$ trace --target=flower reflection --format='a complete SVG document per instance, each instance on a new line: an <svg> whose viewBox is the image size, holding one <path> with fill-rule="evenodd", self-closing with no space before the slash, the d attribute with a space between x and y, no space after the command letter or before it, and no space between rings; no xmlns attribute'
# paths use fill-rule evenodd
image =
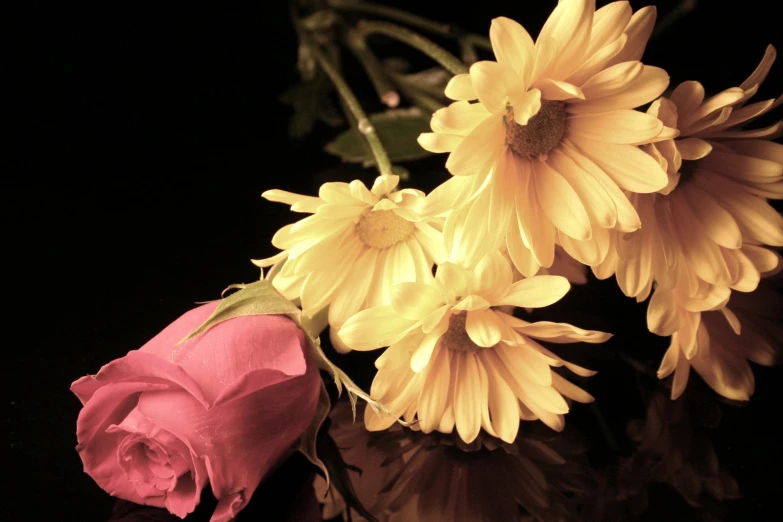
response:
<svg viewBox="0 0 783 522"><path fill-rule="evenodd" d="M582 519L586 521L606 521L633 520L650 507L649 492L651 484L658 483L672 487L692 508L699 508L698 518L708 520L721 520L720 505L722 500L739 498L739 488L737 482L720 464L711 439L712 433L719 423L722 415L713 395L703 387L691 387L678 401L671 401L664 391L656 391L649 402L645 419L630 421L627 427L628 435L636 444L635 451L604 471L598 482L597 494L583 510Z"/></svg>
<svg viewBox="0 0 783 522"><path fill-rule="evenodd" d="M347 465L359 501L381 522L451 521L458 522L498 522L530 520L563 521L575 520L577 499L589 492L591 482L583 462L584 445L548 430L546 435L522 432L513 445L483 435L469 446L452 436L437 433L425 434L395 425L385 432L369 432L359 423L352 423L350 408L346 403L339 403L331 415L330 433L335 440ZM325 519L342 515L344 520L365 520L354 512L346 513L346 504L333 487L324 500L323 513ZM324 497L325 482L318 476L314 485L319 499Z"/></svg>
<svg viewBox="0 0 783 522"><path fill-rule="evenodd" d="M140 505L124 500L118 500L114 506L112 515L106 522L173 522L181 519L173 515L166 510L161 508Z"/></svg>

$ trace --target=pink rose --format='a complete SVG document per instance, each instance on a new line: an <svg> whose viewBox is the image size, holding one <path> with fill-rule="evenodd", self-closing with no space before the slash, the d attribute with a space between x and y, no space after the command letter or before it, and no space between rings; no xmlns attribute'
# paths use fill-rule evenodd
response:
<svg viewBox="0 0 783 522"><path fill-rule="evenodd" d="M84 404L77 421L78 450L87 473L109 494L140 504L162 507L183 518L194 509L207 482L219 502L210 522L224 522L234 517L247 503L258 485L271 469L288 455L313 418L319 397L320 376L306 355L306 340L300 329L288 317L264 315L231 318L179 346L178 342L207 319L219 303L209 303L186 313L139 349L104 366L96 376L86 376L73 383L71 389Z"/></svg>

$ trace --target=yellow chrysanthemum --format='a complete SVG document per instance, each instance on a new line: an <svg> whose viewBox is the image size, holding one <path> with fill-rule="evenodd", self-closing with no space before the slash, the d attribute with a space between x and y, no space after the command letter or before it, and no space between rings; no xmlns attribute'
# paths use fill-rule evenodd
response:
<svg viewBox="0 0 783 522"><path fill-rule="evenodd" d="M694 293L685 285L679 285L672 290L661 287L656 288L648 307L648 325L651 331L664 336L671 335L671 342L658 371L658 378L664 378L674 373L671 396L675 400L685 390L691 366L717 393L731 399L748 401L754 390L754 378L748 360L767 366L780 362L780 348L783 338L781 298L779 294L763 286L749 294L735 293L731 298L731 309L727 305L731 292L727 287L711 285L701 282L700 289Z"/></svg>
<svg viewBox="0 0 783 522"><path fill-rule="evenodd" d="M656 194L634 194L631 198L644 226L638 231L613 237L613 248L602 266L593 267L597 277L605 278L616 272L618 284L627 295L643 300L649 295L653 280L668 289L677 285L680 273L687 278L693 292L699 288L699 280L745 292L752 291L758 283L760 273L772 269L778 262L777 255L760 245L783 246L783 218L767 202L767 198L783 198L783 145L769 141L780 134L783 124L779 122L765 129L743 130L744 126L779 105L783 97L745 105L766 77L775 58L775 49L770 46L759 66L744 83L705 100L703 87L697 82L684 82L674 90L670 99L662 98L653 103L648 111L662 120L667 127L680 130L676 139L662 141L643 147L668 172L669 184Z"/></svg>
<svg viewBox="0 0 783 522"><path fill-rule="evenodd" d="M562 430L569 407L563 396L582 402L590 402L592 397L551 369L564 365L578 375L589 376L596 373L564 361L536 342L533 338L559 343L583 342L600 343L609 338L610 334L583 330L568 324L547 322L529 323L499 310L507 306L534 308L550 305L564 296L570 286L564 277L543 275L513 282L511 263L501 254L496 252L483 258L471 272L449 263L440 264L432 284L404 283L393 287L390 305L365 310L347 320L337 335L347 346L355 350L370 350L389 346L376 362L378 370L370 394L396 415L408 421L418 420L416 426L426 433L437 430L448 434L455 429L464 441L473 442L482 428L491 435L512 442L518 432L519 421L540 419L555 430ZM366 426L372 430L387 429L395 420L390 416L379 417L369 409L365 417Z"/></svg>
<svg viewBox="0 0 783 522"><path fill-rule="evenodd" d="M637 146L668 137L659 118L632 109L656 99L668 86L668 74L661 69L643 65L640 60L655 20L655 8L646 7L633 14L629 2L614 2L596 11L594 0L561 0L543 27L535 43L523 26L507 18L495 18L490 29L490 38L497 61L482 61L472 65L469 74L456 75L446 87L446 95L457 101L433 114L431 125L433 132L420 135L419 143L430 152L450 152L446 167L455 177L440 186L427 199L426 212L437 215L449 213L444 230L450 261L470 266L505 243L517 268L526 276L552 264L556 242L562 245L569 254L585 264L595 265L603 260L609 247L608 229L631 231L640 228L639 216L622 190L638 193L654 192L665 186L668 178L658 163Z"/></svg>
<svg viewBox="0 0 783 522"><path fill-rule="evenodd" d="M371 190L358 180L348 183L333 182L322 185L318 197L305 196L278 190L267 190L262 196L268 200L290 204L292 211L314 214L278 230L272 240L273 246L284 250L271 258L252 261L258 266L267 267L285 260L285 264L273 281L274 286L290 300L300 298L303 313L311 317L329 305L329 324L338 328L346 319L360 310L389 303L392 286L398 283L415 281L426 282L432 279L432 266L444 257L442 237L437 220L422 217L417 211L424 198L423 192L411 189L395 190L399 180L398 176L385 175L377 178Z"/></svg>

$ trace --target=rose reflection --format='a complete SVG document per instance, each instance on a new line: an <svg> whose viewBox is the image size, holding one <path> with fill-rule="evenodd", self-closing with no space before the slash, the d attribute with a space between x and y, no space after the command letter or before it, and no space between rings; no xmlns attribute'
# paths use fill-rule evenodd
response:
<svg viewBox="0 0 783 522"><path fill-rule="evenodd" d="M722 415L713 393L705 387L691 386L679 400L673 401L669 399L667 391L658 389L651 397L644 420L630 421L627 428L629 437L638 445L632 455L620 459L600 473L598 494L582 509L582 521L633 521L649 508L649 486L654 483L664 484L672 488L691 506L699 509L694 515L703 520L722 520L720 501L739 498L739 488L737 482L720 464L711 439L713 430L719 425Z"/></svg>
<svg viewBox="0 0 783 522"><path fill-rule="evenodd" d="M410 521L499 522L528 520L569 521L577 519L576 508L581 498L591 490L591 483L583 457L584 445L567 440L568 434L563 435L548 431L543 435L521 432L515 444L506 444L496 439L482 437L468 447L452 437L435 433L425 434L396 425L383 432L368 432L361 423L353 423L350 408L346 403L339 403L331 415L330 433L340 449L344 461L353 468L349 473L359 501L381 522L397 522ZM324 500L323 513L325 519L341 516L345 520L366 520L354 512L346 513L346 504L333 487ZM325 482L319 476L314 483L318 498L324 498Z"/></svg>

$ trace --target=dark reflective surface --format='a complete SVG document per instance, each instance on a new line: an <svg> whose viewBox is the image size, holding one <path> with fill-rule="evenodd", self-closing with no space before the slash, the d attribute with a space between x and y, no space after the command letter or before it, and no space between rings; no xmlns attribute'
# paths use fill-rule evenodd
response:
<svg viewBox="0 0 783 522"><path fill-rule="evenodd" d="M696 381L679 401L670 401L666 388L651 380L638 390L646 405L640 417L628 419L624 433L610 434L611 439L590 440L580 422L570 422L562 433L557 433L538 423L524 423L515 444L508 444L483 434L469 446L449 434L426 434L396 425L383 432L368 432L361 423L362 405L359 409L359 421L354 424L349 402L338 400L330 416L329 434L339 449L353 492L345 490L346 481L333 473L334 487L327 493L324 478L308 475L308 465L298 456L282 466L257 493L239 520L315 521L320 520L368 520L360 510L347 507L356 499L379 522L423 521L485 522L552 521L653 521L666 519L704 521L741 520L775 520L773 498L762 496L762 491L746 491L737 479L736 466L727 465L725 455L733 449L720 443L726 433L724 410L738 406L721 404L709 388ZM177 521L164 510L117 501L108 522ZM206 498L189 520L209 520L214 503ZM766 464L779 465L779 457L771 453ZM767 480L776 480L774 468L764 472ZM763 462L746 462L744 467L763 468ZM349 502L338 491L342 490L352 497ZM591 415L582 420L590 423Z"/></svg>
<svg viewBox="0 0 783 522"><path fill-rule="evenodd" d="M286 132L291 111L277 101L278 94L295 81L296 39L288 23L286 1L242 6L63 4L47 8L25 3L26 13L8 19L21 33L8 50L3 84L7 109L2 119L12 128L0 187L7 305L2 373L7 458L4 462L5 501L0 508L0 520L168 520L166 513L116 502L84 474L74 446L79 401L67 391L71 381L138 347L198 301L213 299L230 283L252 281L259 273L247 260L271 255L270 235L292 218L281 206L261 201L258 194L271 187L313 193L323 181L372 179L373 172L342 164L319 151L335 132L322 124L306 141L290 140ZM768 521L780 519L779 500L783 485L783 458L777 425L783 391L781 368L754 367L756 393L746 405L718 401L694 375L683 402L669 403L664 385L625 362L629 356L654 372L668 342L645 332L645 307L623 297L613 281L591 281L539 316L616 334L604 347L571 347L567 357L600 373L582 384L597 399L595 404L574 406L562 436L526 423L520 448L485 448L465 454L442 437L382 433L370 448L361 446L359 431L344 450L345 461L364 470L356 485L359 494L377 495L366 504L398 513L438 507L503 517L532 513L546 520L705 520ZM645 61L666 68L675 83L698 78L714 93L745 78L770 42L783 49L778 20L766 0L700 2L691 16L672 26L649 46ZM287 520L316 500L310 493L313 469L302 457L293 457L267 479L238 520ZM513 16L536 32L555 2L482 1L455 9L454 2L399 0L394 5L483 33L494 15ZM417 187L427 191L447 178L441 156L409 165ZM366 390L376 353L333 356ZM783 88L783 63L776 64L757 98L776 97ZM208 521L215 503L208 491L190 521ZM372 86L357 72L360 94L374 112ZM453 495L443 484L443 469L460 470L452 474L462 493ZM657 1L661 20L679 2ZM412 53L413 66L427 67L428 61ZM424 476L427 492L413 497ZM370 479L395 470L403 475ZM653 1L633 1L636 9Z"/></svg>
<svg viewBox="0 0 783 522"><path fill-rule="evenodd" d="M722 418L721 409L706 386L693 386L682 399L673 403L661 389L650 390L644 417L630 420L620 442L631 451L608 454L600 449L601 442L587 439L578 425L571 424L560 434L538 424L526 424L513 445L483 435L469 447L450 436L438 434L426 435L397 426L385 432L371 433L351 421L350 406L342 402L333 413L331 431L345 458L358 498L377 519L384 521L513 521L526 520L559 521L577 520L592 521L657 520L662 503L671 514L685 520L724 520L739 506L740 486L720 460L712 440ZM332 491L324 501L323 515L329 517L346 511L346 503L340 495ZM316 478L316 490L321 496L325 490L325 481Z"/></svg>

